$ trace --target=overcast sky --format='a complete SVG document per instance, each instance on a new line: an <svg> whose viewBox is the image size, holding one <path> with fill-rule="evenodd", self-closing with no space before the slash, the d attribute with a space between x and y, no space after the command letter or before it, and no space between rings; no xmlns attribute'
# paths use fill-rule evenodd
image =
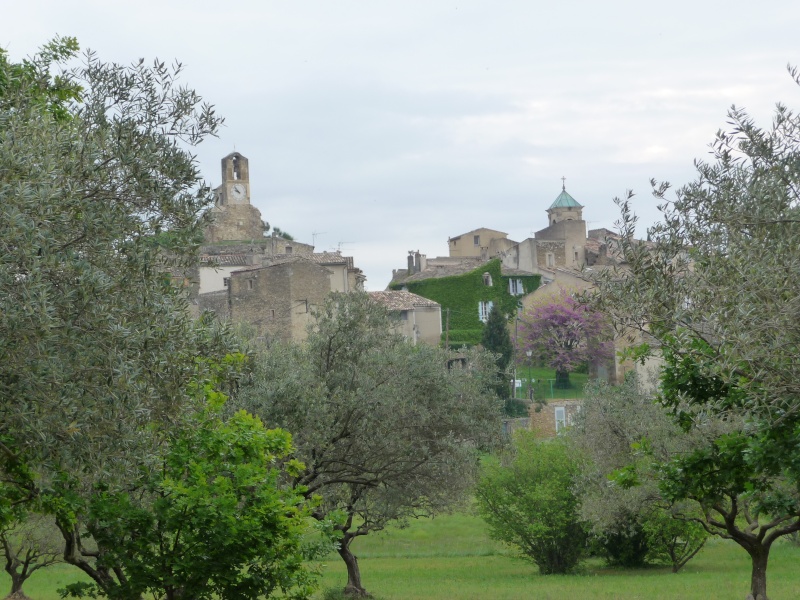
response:
<svg viewBox="0 0 800 600"><path fill-rule="evenodd" d="M367 273L369 290L385 289L393 269L405 266L408 249L432 256L447 255L447 238L480 227L497 228L519 242L547 224L545 211L560 191L564 175L568 192L583 205L588 227L613 227L618 214L612 199L633 188L643 225L657 218L648 180L653 177L681 184L693 179L692 159L704 157L731 104L745 107L765 126L777 101L800 109L800 91L785 71L787 63L800 64L800 2L677 0L671 2L488 0L453 1L247 0L139 0L135 3L80 0L0 0L0 44L19 60L56 34L76 36L82 47L94 49L102 59L128 63L140 58L178 59L186 65L183 82L199 91L227 120L219 136L195 149L206 178L213 185L220 184L220 158L235 149L249 158L253 201L266 220L321 250L340 249Z"/></svg>

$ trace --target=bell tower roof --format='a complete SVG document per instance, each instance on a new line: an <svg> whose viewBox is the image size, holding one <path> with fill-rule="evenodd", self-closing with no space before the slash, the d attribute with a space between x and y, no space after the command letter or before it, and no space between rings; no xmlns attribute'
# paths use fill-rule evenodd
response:
<svg viewBox="0 0 800 600"><path fill-rule="evenodd" d="M247 158L238 152L233 152L221 159L222 175L222 179L223 183L233 181L240 181L249 182L249 162Z"/></svg>
<svg viewBox="0 0 800 600"><path fill-rule="evenodd" d="M573 197L562 188L562 192L558 196L551 205L548 210L552 209L561 208L584 208Z"/></svg>

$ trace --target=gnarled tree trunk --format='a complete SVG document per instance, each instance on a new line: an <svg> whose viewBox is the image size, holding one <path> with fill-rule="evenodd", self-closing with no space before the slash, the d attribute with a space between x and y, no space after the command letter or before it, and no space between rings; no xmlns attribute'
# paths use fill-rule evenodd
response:
<svg viewBox="0 0 800 600"><path fill-rule="evenodd" d="M354 537L345 533L338 551L347 568L348 580L345 590L345 594L360 597L368 597L369 595L362 585L360 572L357 558L351 551L349 547Z"/></svg>

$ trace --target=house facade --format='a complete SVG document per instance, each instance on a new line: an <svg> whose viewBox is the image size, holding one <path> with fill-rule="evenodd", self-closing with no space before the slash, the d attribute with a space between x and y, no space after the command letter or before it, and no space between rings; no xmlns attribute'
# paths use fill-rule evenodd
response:
<svg viewBox="0 0 800 600"><path fill-rule="evenodd" d="M536 289L541 281L541 275L503 268L499 259L483 260L479 258L460 259L451 257L428 260L416 251L410 254L411 271L395 272L388 289L410 292L441 304L442 315L441 320L442 342L450 348L480 344L484 325L492 309L496 307L508 316L516 313L520 298Z"/></svg>
<svg viewBox="0 0 800 600"><path fill-rule="evenodd" d="M368 292L372 300L386 307L397 320L394 330L402 335L414 345L421 343L436 346L441 342L442 326L441 307L439 303L407 291L398 290L374 291Z"/></svg>

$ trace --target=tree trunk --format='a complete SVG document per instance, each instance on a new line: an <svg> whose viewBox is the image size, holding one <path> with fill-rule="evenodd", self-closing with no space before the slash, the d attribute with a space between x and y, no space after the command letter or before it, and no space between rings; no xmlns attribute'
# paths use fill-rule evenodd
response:
<svg viewBox="0 0 800 600"><path fill-rule="evenodd" d="M17 558L10 547L6 543L4 550L6 558L5 570L8 574L11 580L11 590L9 596L21 591L24 583L28 576L27 569Z"/></svg>
<svg viewBox="0 0 800 600"><path fill-rule="evenodd" d="M10 594L12 595L21 591L26 578L18 573L14 572L13 573L9 572L12 581L11 590Z"/></svg>
<svg viewBox="0 0 800 600"><path fill-rule="evenodd" d="M345 536L338 550L341 557L346 564L348 576L348 581L344 591L348 595L363 597L368 597L369 595L362 585L360 572L357 557L350 551L349 546L353 538Z"/></svg>
<svg viewBox="0 0 800 600"><path fill-rule="evenodd" d="M746 548L751 557L752 564L751 579L751 591L746 600L768 600L767 593L767 576L766 578L768 559L770 548L759 544L751 548Z"/></svg>
<svg viewBox="0 0 800 600"><path fill-rule="evenodd" d="M563 370L556 370L556 375L555 388L560 389L567 389L571 388L570 375L569 371Z"/></svg>

